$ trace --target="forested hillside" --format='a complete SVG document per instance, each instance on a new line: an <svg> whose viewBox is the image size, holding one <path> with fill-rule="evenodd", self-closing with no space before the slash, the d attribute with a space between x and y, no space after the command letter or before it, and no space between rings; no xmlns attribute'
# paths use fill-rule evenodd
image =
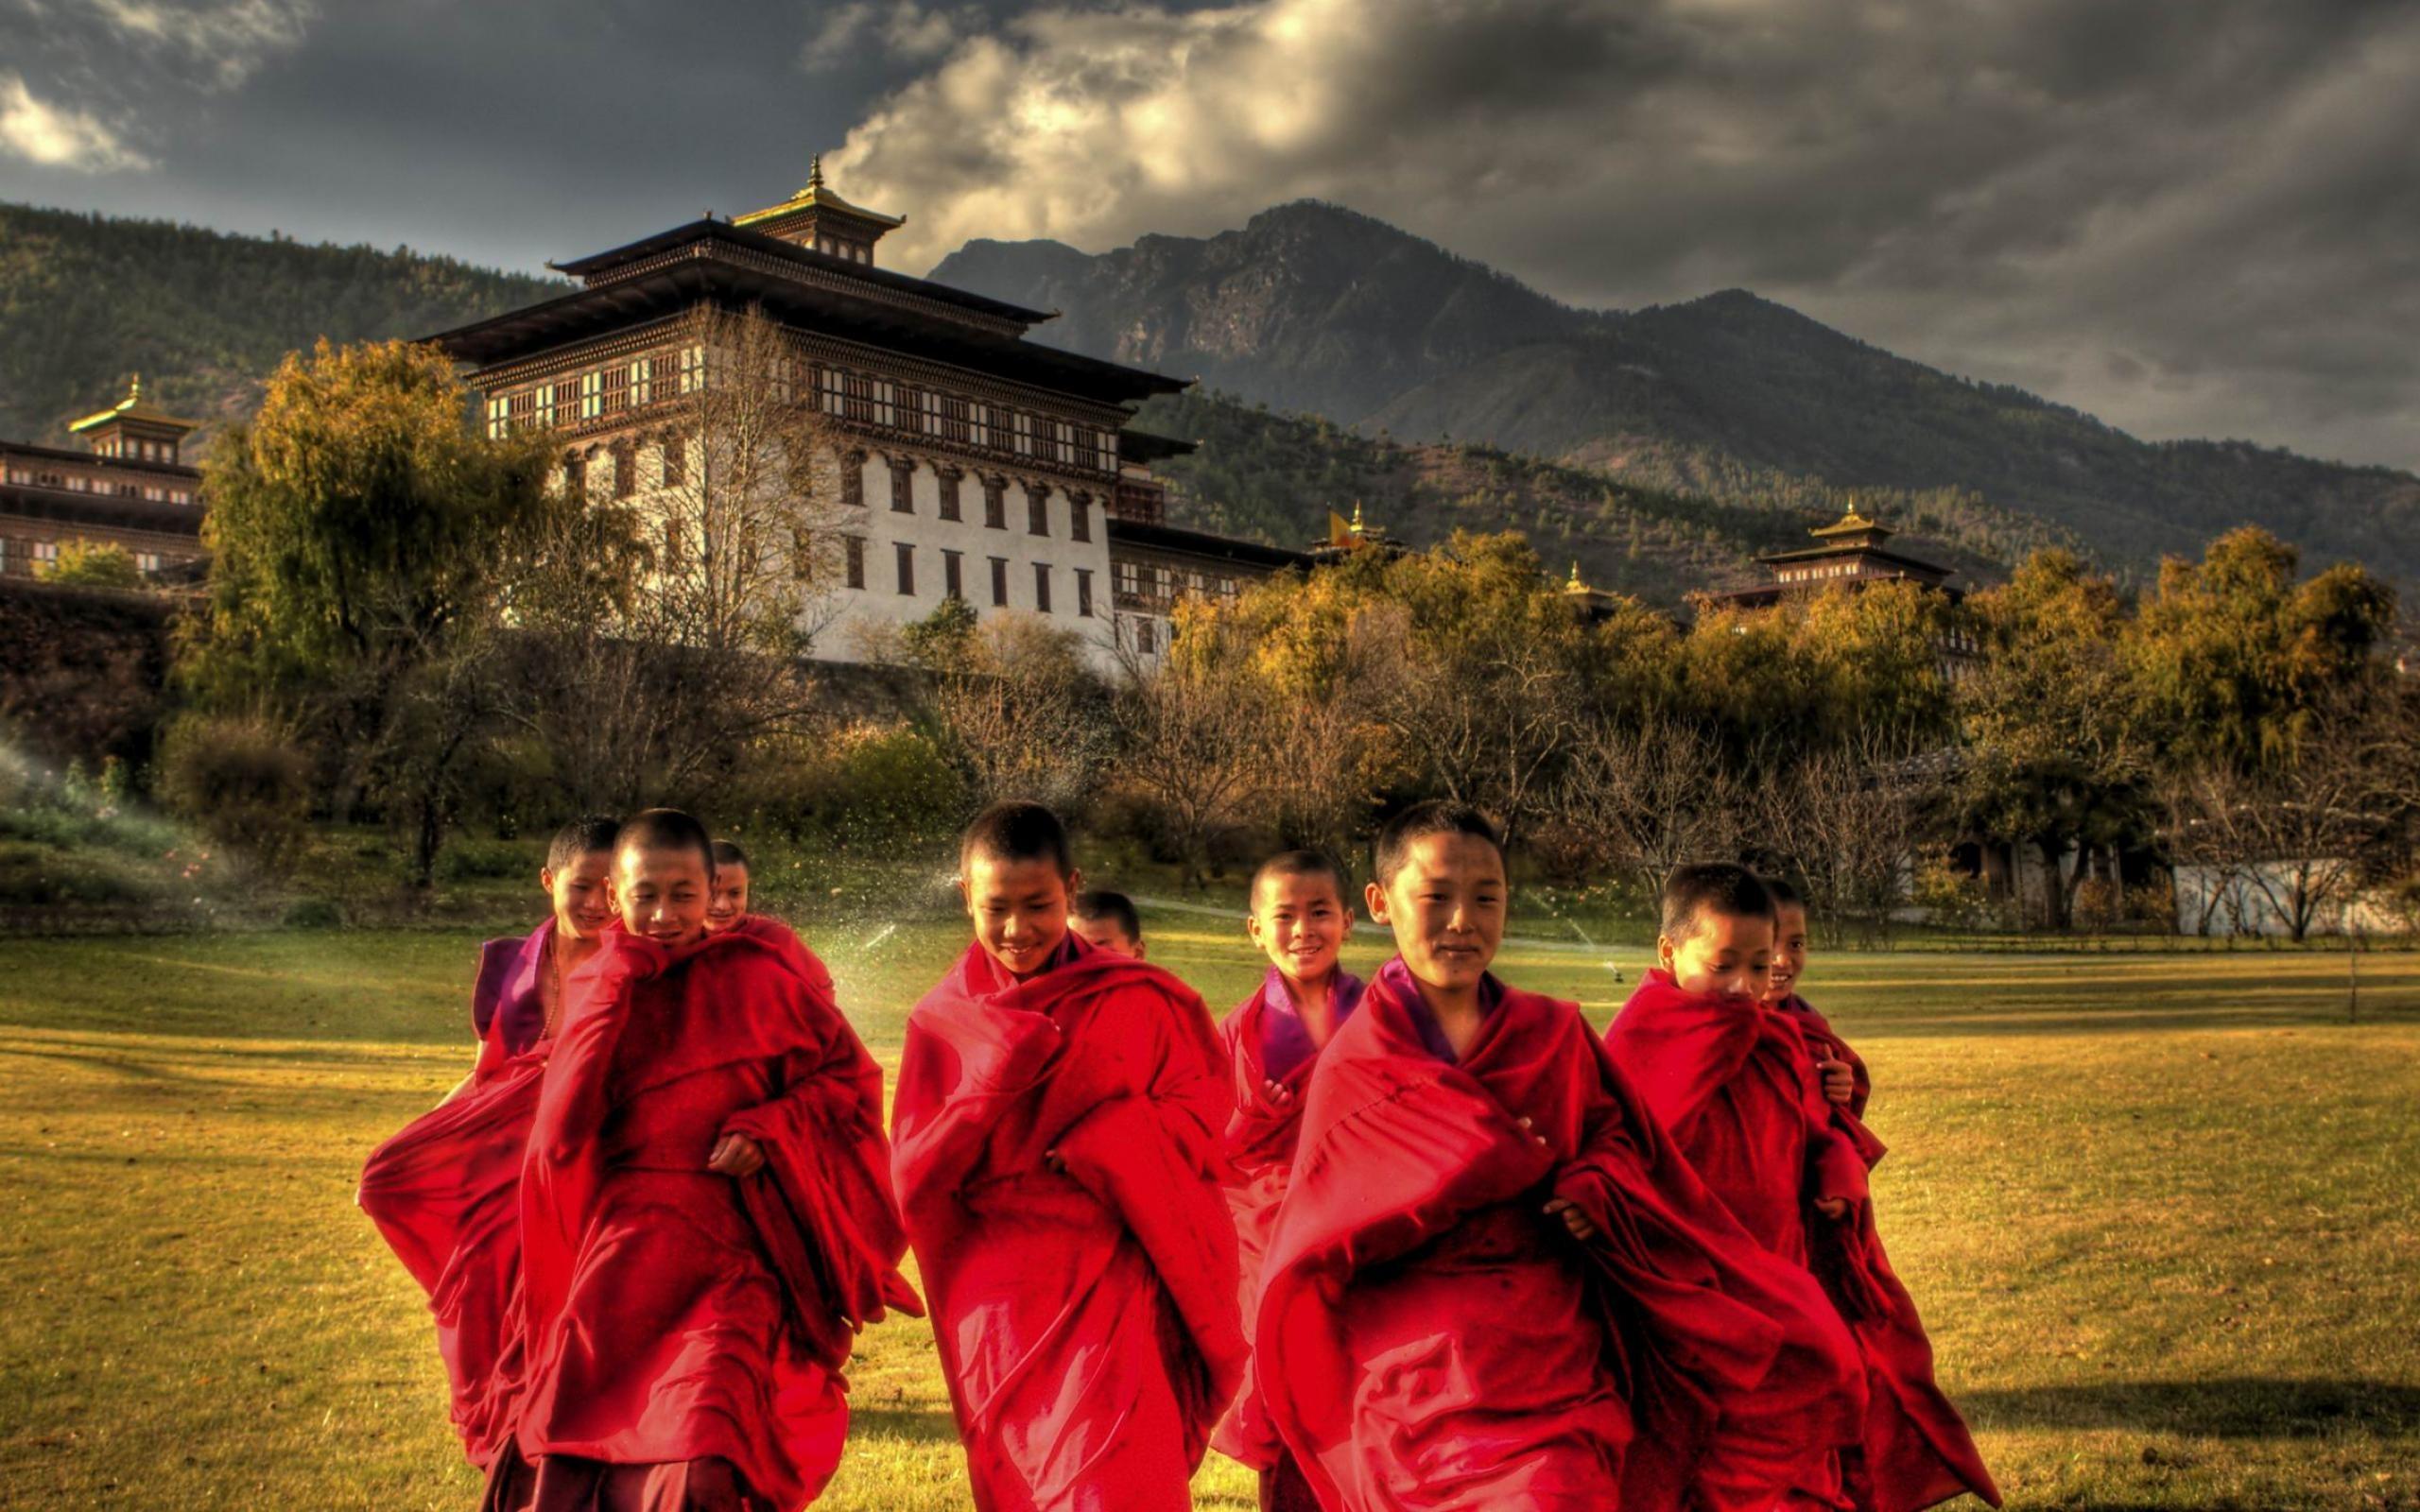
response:
<svg viewBox="0 0 2420 1512"><path fill-rule="evenodd" d="M423 335L560 292L557 281L497 272L412 252L239 236L167 222L129 220L0 204L0 436L54 444L64 442L64 422L121 399L130 374L144 376L147 396L175 412L216 422L244 411L285 352L310 347L321 335L337 341Z"/></svg>
<svg viewBox="0 0 2420 1512"><path fill-rule="evenodd" d="M1754 555L1809 544L1806 526L1837 516L1851 501L1844 491L1772 483L1753 505L1611 479L1599 472L1478 445L1444 442L1405 444L1359 434L1322 418L1289 416L1200 390L1151 402L1138 419L1144 428L1201 442L1200 451L1159 467L1180 489L1171 523L1300 547L1322 534L1329 509L1347 515L1359 503L1371 525L1417 544L1431 543L1458 530L1521 530L1559 574L1575 560L1588 583L1677 610L1691 591L1759 581ZM2024 517L2005 517L1971 499L1872 490L1857 495L1859 507L1890 518L1918 553L1959 568L1966 587L1999 579L2030 548L2074 542L2063 533Z"/></svg>

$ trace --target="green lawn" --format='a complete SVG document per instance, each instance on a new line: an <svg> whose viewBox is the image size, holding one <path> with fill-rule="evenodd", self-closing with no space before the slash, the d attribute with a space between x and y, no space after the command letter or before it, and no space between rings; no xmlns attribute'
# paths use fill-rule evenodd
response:
<svg viewBox="0 0 2420 1512"><path fill-rule="evenodd" d="M1876 1069L1875 1126L1894 1150L1876 1177L1886 1235L1931 1325L1946 1385L1967 1408L2014 1506L2124 1508L2420 1507L2420 954L2364 957L2361 1022L2345 1024L2342 956L1949 954L1822 957L1808 986ZM468 1508L476 1490L455 1451L422 1299L350 1201L362 1158L468 1069L464 1003L475 937L464 933L345 933L0 942L0 1506ZM903 1510L963 1506L963 1481L925 1323L902 1319L867 1334L854 1379L858 1425L825 1506ZM857 921L811 932L876 1054L895 1063L905 1010L959 946L955 929L923 922L888 934ZM1206 917L1167 915L1153 952L1224 1009L1257 978L1238 938ZM1512 981L1580 999L1601 1022L1627 989L1597 954L1516 947L1501 964ZM1202 1506L1247 1507L1248 1479L1215 1455L1199 1482ZM1614 954L1634 982L1641 954Z"/></svg>

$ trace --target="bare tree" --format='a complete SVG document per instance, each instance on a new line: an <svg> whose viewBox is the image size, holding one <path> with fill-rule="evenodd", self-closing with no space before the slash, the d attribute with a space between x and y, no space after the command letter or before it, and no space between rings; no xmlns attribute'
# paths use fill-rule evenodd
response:
<svg viewBox="0 0 2420 1512"><path fill-rule="evenodd" d="M2170 854L2212 868L2237 933L2273 919L2297 942L2332 919L2348 923L2360 893L2385 867L2415 805L2414 747L2410 719L2393 691L2357 684L2338 691L2310 713L2281 757L2260 771L2246 774L2208 765L2170 778Z"/></svg>
<svg viewBox="0 0 2420 1512"><path fill-rule="evenodd" d="M1449 799L1495 810L1511 841L1518 836L1544 800L1546 788L1572 736L1580 728L1582 688L1562 645L1522 617L1499 613L1466 627L1465 632L1428 645L1416 636L1407 640L1382 684L1374 712L1392 734L1422 765Z"/></svg>
<svg viewBox="0 0 2420 1512"><path fill-rule="evenodd" d="M1553 789L1550 812L1613 871L1625 875L1651 897L1675 867L1686 862L1737 854L1752 830L1741 786L1724 767L1716 742L1693 725L1664 717L1651 717L1633 726L1596 722L1581 727L1569 748L1569 761Z"/></svg>
<svg viewBox="0 0 2420 1512"><path fill-rule="evenodd" d="M1124 782L1147 797L1163 819L1180 858L1185 886L1206 884L1210 839L1216 829L1246 817L1269 796L1277 769L1320 762L1323 753L1280 744L1281 717L1249 665L1250 640L1235 618L1196 598L1180 606L1167 651L1156 665L1120 645L1121 678L1111 706L1120 742Z"/></svg>
<svg viewBox="0 0 2420 1512"><path fill-rule="evenodd" d="M1113 748L1103 690L1085 663L1080 637L1024 614L990 619L976 637L965 664L942 675L935 690L935 706L978 804L1021 797L1069 809L1087 801Z"/></svg>
<svg viewBox="0 0 2420 1512"><path fill-rule="evenodd" d="M1881 730L1860 730L1844 741L1798 752L1758 788L1765 819L1762 848L1803 884L1815 925L1837 943L1852 926L1867 936L1888 940L1919 843L1926 797L1922 764L1910 761L1906 742Z"/></svg>
<svg viewBox="0 0 2420 1512"><path fill-rule="evenodd" d="M520 595L526 637L511 711L518 723L544 745L567 799L579 807L613 807L710 790L725 779L750 742L806 727L811 685L804 657L834 614L841 444L815 405L807 369L786 331L762 313L701 310L677 337L674 352L652 358L653 444L616 446L612 497L596 489L589 509L569 512L542 552L548 569Z"/></svg>

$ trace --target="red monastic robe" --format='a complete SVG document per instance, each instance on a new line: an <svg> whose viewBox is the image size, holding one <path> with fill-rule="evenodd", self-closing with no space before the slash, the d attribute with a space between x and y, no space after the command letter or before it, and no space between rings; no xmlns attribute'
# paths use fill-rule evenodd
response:
<svg viewBox="0 0 2420 1512"><path fill-rule="evenodd" d="M1848 1466L1848 1487L1861 1512L1914 1512L1967 1491L1997 1506L1999 1494L1962 1419L1935 1381L1931 1348L1911 1297L1888 1263L1869 1199L1829 1253L1819 1247L1816 1271L1847 1319L1866 1363L1871 1399L1859 1452ZM1780 1008L1798 1027L1813 1058L1843 1061L1853 1069L1853 1096L1844 1109L1834 1104L1828 1117L1844 1131L1853 1128L1862 1149L1876 1161L1884 1149L1858 1123L1870 1098L1872 1082L1866 1063L1810 1005L1792 994Z"/></svg>
<svg viewBox="0 0 2420 1512"><path fill-rule="evenodd" d="M1250 1320L1256 1308L1260 1273L1290 1175L1305 1094L1317 1055L1294 1012L1283 974L1271 968L1260 988L1219 1023L1219 1035L1231 1078L1231 1104L1222 1144L1228 1162L1226 1194L1238 1238L1240 1315ZM1285 1452L1248 1370L1235 1402L1214 1435L1213 1445L1223 1453L1257 1469L1273 1470ZM1339 970L1330 988L1335 1018L1340 1022L1357 1008L1366 988L1360 980ZM1289 1095L1272 1098L1269 1090L1272 1082Z"/></svg>
<svg viewBox="0 0 2420 1512"><path fill-rule="evenodd" d="M1797 1460L1730 1453L1738 1435L1824 1450L1853 1435L1862 1403L1854 1349L1810 1277L1754 1246L1690 1171L1572 1005L1488 983L1493 1008L1467 1057L1454 1061L1400 959L1382 970L1357 1012L1321 1053L1308 1089L1291 1177L1267 1263L1254 1332L1255 1372L1270 1418L1326 1507L1359 1512L1546 1512L1769 1506L1801 1468ZM1572 1200L1598 1229L1583 1243L1542 1209L1553 1196Z"/></svg>
<svg viewBox="0 0 2420 1512"><path fill-rule="evenodd" d="M470 1462L485 1468L509 1440L519 1342L510 1325L520 1272L518 1194L523 1153L537 1103L547 1044L542 1040L532 1052L499 1062L489 1074L402 1130L372 1153L364 1170L356 1200L428 1297L452 1394L452 1418Z"/></svg>
<svg viewBox="0 0 2420 1512"><path fill-rule="evenodd" d="M544 1010L538 985L556 927L550 919L525 939L493 939L483 945L471 1010L481 1052L470 1085L383 1143L367 1161L356 1200L429 1297L452 1394L452 1418L470 1461L484 1468L508 1438L518 1347L509 1324L520 1270L518 1195L520 1168L550 1041L542 1039Z"/></svg>
<svg viewBox="0 0 2420 1512"><path fill-rule="evenodd" d="M1199 996L1159 969L1069 940L1055 966L1020 983L974 945L911 1014L893 1115L897 1181L979 1508L992 1512L1154 1512L1189 1507L1187 1483L1241 1374L1234 1231L1220 1189L1218 1141L1227 1104L1214 1029Z"/></svg>
<svg viewBox="0 0 2420 1512"><path fill-rule="evenodd" d="M856 1331L893 1308L919 1310L896 1266L906 1248L890 1191L878 1069L835 1005L828 974L783 925L753 919L673 953L619 930L579 978L545 1074L522 1174L523 1315L527 1362L516 1415L519 1453L635 1466L726 1461L753 1494L784 1509L810 1502L837 1467L846 1424L842 1372ZM768 1155L764 1170L739 1180L705 1169L719 1137L746 1134Z"/></svg>

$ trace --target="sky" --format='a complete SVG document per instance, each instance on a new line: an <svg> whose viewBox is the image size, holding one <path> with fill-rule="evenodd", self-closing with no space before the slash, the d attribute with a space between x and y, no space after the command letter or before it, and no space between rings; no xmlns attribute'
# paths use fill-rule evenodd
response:
<svg viewBox="0 0 2420 1512"><path fill-rule="evenodd" d="M835 189L909 222L883 244L887 266L919 273L970 237L1051 237L1098 252L1150 232L1212 235L1273 204L1313 196L1391 221L1576 304L1629 308L1744 286L1887 349L1973 377L2019 385L2147 438L2240 438L2342 460L2420 467L2420 3L2351 0L1264 0L965 5L856 0L0 0L0 199L437 252L521 270L620 244L710 210L734 215L787 197L820 150Z"/></svg>

